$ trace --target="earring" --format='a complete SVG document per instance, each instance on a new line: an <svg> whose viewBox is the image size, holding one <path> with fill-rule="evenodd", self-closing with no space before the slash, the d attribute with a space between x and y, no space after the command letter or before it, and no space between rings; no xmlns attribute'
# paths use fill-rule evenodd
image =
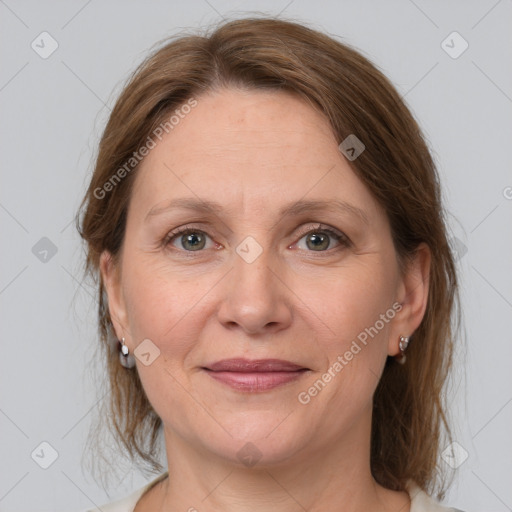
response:
<svg viewBox="0 0 512 512"><path fill-rule="evenodd" d="M123 338L119 341L120 345L120 349L119 356L121 365L129 370L135 366L135 360L133 356L129 353L129 349L125 343L125 338Z"/></svg>
<svg viewBox="0 0 512 512"><path fill-rule="evenodd" d="M403 364L406 362L406 357L405 352L409 344L410 338L411 337L400 336L399 339L399 344L400 354L395 357L398 363Z"/></svg>

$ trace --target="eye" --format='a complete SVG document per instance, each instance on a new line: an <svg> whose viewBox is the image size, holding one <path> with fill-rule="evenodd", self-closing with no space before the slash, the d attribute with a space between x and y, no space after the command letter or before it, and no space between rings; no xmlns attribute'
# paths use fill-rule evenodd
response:
<svg viewBox="0 0 512 512"><path fill-rule="evenodd" d="M297 242L297 246L299 249L317 252L323 252L343 246L345 247L349 245L349 242L346 236L342 233L326 227L319 226L309 231Z"/></svg>
<svg viewBox="0 0 512 512"><path fill-rule="evenodd" d="M316 227L304 233L296 244L299 249L308 251L319 252L326 252L332 249L350 246L349 238L341 232L325 226L317 225ZM205 232L195 228L184 226L169 233L164 240L164 246L171 245L179 250L189 252L197 252L217 246L218 247Z"/></svg>
<svg viewBox="0 0 512 512"><path fill-rule="evenodd" d="M165 241L166 246L170 244L178 249L190 252L200 251L206 248L209 237L205 232L196 229L188 228L182 228L168 234Z"/></svg>

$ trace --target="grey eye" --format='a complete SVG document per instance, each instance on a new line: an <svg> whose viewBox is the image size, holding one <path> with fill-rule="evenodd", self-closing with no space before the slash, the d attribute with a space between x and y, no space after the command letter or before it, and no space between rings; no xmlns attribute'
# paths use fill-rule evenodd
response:
<svg viewBox="0 0 512 512"><path fill-rule="evenodd" d="M172 245L180 249L191 252L196 251L200 251L206 247L207 239L207 235L200 231L194 231L190 230L190 231L175 235L171 241Z"/></svg>
<svg viewBox="0 0 512 512"><path fill-rule="evenodd" d="M314 233L306 236L306 243L309 249L316 250L324 250L328 249L330 242L329 236L325 234L321 233Z"/></svg>
<svg viewBox="0 0 512 512"><path fill-rule="evenodd" d="M315 230L308 233L301 238L298 243L299 248L305 250L309 250L317 252L325 251L340 243L340 237L337 233L326 230ZM303 242L303 241L305 241L305 248Z"/></svg>

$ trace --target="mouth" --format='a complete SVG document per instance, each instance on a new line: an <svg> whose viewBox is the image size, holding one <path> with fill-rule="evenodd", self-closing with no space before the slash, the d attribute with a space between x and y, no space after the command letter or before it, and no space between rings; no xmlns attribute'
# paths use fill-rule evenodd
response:
<svg viewBox="0 0 512 512"><path fill-rule="evenodd" d="M214 363L202 368L210 377L239 391L254 392L260 392L269 390L296 380L302 377L309 369L284 360L272 359L257 360L237 359L226 359Z"/></svg>

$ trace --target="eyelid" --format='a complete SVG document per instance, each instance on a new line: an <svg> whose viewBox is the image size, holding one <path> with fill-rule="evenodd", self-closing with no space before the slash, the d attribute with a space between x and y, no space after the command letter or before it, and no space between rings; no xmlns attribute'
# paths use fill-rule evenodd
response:
<svg viewBox="0 0 512 512"><path fill-rule="evenodd" d="M315 223L315 225L306 227L301 229L299 235L299 240L305 236L311 233L320 231L321 232L326 232L329 234L335 235L340 243L349 246L353 245L351 241L347 235L341 231L329 225L324 224L320 223ZM321 250L317 252L322 252Z"/></svg>

